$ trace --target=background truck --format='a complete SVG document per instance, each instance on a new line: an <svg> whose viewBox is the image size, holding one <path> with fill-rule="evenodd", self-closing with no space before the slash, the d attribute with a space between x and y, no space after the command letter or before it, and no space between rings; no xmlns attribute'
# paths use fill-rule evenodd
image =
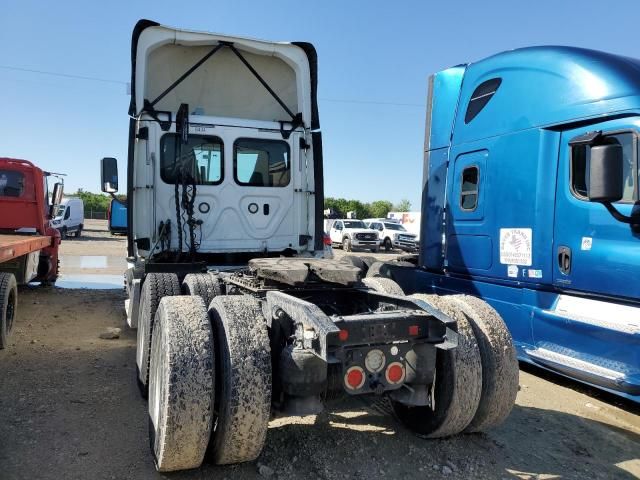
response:
<svg viewBox="0 0 640 480"><path fill-rule="evenodd" d="M365 219L364 222L367 227L377 232L380 245L389 253L392 249L397 248L407 252L415 252L417 248L417 236L407 231L403 225L398 220L376 219Z"/></svg>
<svg viewBox="0 0 640 480"><path fill-rule="evenodd" d="M505 320L513 336L519 359L640 402L640 237L638 147L640 128L640 61L601 52L569 47L534 47L505 52L468 65L461 65L437 73L430 78L426 130L420 270L402 285L414 285L406 291L426 291L442 294L467 293L487 300Z"/></svg>
<svg viewBox="0 0 640 480"><path fill-rule="evenodd" d="M60 202L63 192L62 183L55 183L50 202L47 181L51 174L44 172L29 161L9 158L0 158L0 348L5 348L16 317L18 296L17 285L37 281L50 284L56 281L58 274L58 250L60 239L58 231L50 226L50 220Z"/></svg>
<svg viewBox="0 0 640 480"><path fill-rule="evenodd" d="M63 199L51 223L60 233L62 239L66 238L72 233L77 239L81 236L84 223L84 205L82 199L70 197Z"/></svg>
<svg viewBox="0 0 640 480"><path fill-rule="evenodd" d="M168 471L199 467L207 451L213 463L231 464L255 459L261 453L272 412L289 415L317 414L329 399L346 395L386 398L406 427L428 437L444 437L464 431L481 431L501 423L511 411L517 389L518 369L513 346L505 325L489 306L483 307L489 316L478 316L480 301L464 297L447 300L434 296L407 297L392 280L373 275L381 266L366 269L322 257L324 252L322 148L316 97L317 65L315 48L307 43L277 43L174 29L143 19L134 28L132 43L132 91L127 176L129 265L126 274L128 324L137 329L137 380L143 396L148 396L150 443L157 470ZM102 190L113 194L118 190L117 161L111 157L101 161Z"/></svg>
<svg viewBox="0 0 640 480"><path fill-rule="evenodd" d="M333 220L329 228L329 234L332 244L341 247L345 252L349 252L355 249L368 249L376 253L379 249L380 243L377 232L373 232L362 220L352 219L339 219Z"/></svg>
<svg viewBox="0 0 640 480"><path fill-rule="evenodd" d="M109 230L112 235L119 234L127 234L127 206L125 201L122 201L116 198L112 198L109 204L107 214L108 226Z"/></svg>

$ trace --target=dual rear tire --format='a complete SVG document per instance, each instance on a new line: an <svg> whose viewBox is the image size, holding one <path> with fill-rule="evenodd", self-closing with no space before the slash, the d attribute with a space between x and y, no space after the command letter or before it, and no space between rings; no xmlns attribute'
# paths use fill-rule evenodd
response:
<svg viewBox="0 0 640 480"><path fill-rule="evenodd" d="M213 299L207 312L204 301L200 296L176 296L162 299L156 315L156 325L151 350L149 388L149 422L151 447L158 471L171 471L195 468L201 464L206 453L215 464L230 464L254 460L261 452L265 442L271 406L271 358L267 328L258 301L251 297L241 296L221 296Z"/></svg>
<svg viewBox="0 0 640 480"><path fill-rule="evenodd" d="M414 407L392 401L394 412L403 424L416 433L429 438L447 437L463 432L480 432L497 426L505 420L513 407L518 389L519 372L515 349L510 334L499 314L485 302L474 297L463 295L441 296L416 294L411 297L437 309L457 321L458 346L454 349L437 351L435 381L433 391L432 406Z"/></svg>

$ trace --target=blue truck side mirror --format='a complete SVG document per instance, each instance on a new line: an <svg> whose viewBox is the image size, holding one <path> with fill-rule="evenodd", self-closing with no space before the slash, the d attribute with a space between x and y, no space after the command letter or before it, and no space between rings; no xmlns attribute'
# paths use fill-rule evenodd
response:
<svg viewBox="0 0 640 480"><path fill-rule="evenodd" d="M590 148L587 173L587 194L590 202L613 203L623 199L623 150L621 145L617 144L607 144L605 145L595 145Z"/></svg>
<svg viewBox="0 0 640 480"><path fill-rule="evenodd" d="M109 157L106 157L101 160L101 191L107 193L116 193L118 190L118 176L117 159Z"/></svg>

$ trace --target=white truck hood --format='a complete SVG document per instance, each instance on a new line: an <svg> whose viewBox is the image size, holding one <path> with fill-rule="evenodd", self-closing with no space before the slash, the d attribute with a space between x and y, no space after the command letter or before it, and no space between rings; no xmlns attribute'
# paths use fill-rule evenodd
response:
<svg viewBox="0 0 640 480"><path fill-rule="evenodd" d="M137 117L144 111L177 112L181 104L189 104L189 113L196 112L202 115L270 121L291 121L292 114L301 116L301 125L306 129L319 129L316 101L316 51L309 43L278 43L171 28L146 20L140 20L134 29L132 43L132 67L130 115ZM167 89L217 47L221 47L170 91L165 94ZM240 57L239 53L280 99L282 104L263 86Z"/></svg>

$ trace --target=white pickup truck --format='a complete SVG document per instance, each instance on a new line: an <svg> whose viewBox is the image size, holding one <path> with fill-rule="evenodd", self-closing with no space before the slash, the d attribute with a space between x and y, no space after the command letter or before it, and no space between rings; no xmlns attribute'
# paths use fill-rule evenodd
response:
<svg viewBox="0 0 640 480"><path fill-rule="evenodd" d="M368 228L362 220L348 219L334 220L331 226L329 232L332 244L342 246L343 250L348 252L355 248L369 249L373 252L377 252L379 249L378 233Z"/></svg>
<svg viewBox="0 0 640 480"><path fill-rule="evenodd" d="M398 248L407 252L412 252L416 251L418 244L416 235L407 231L402 224L395 221L382 220L378 219L366 219L364 221L367 227L378 233L381 247L382 245L387 252L395 248Z"/></svg>

